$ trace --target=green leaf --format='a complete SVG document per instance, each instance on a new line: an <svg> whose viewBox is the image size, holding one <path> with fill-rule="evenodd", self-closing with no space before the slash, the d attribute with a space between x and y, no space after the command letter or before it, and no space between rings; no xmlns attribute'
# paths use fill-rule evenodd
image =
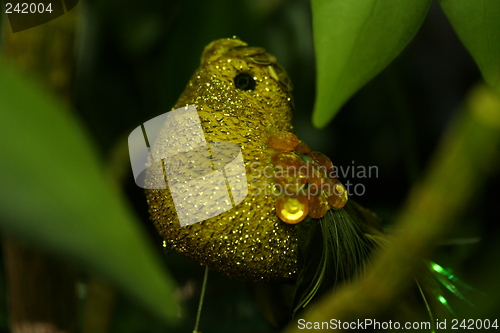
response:
<svg viewBox="0 0 500 333"><path fill-rule="evenodd" d="M500 1L496 0L440 0L440 4L462 42L471 54L478 66L486 82L493 87L496 91L500 91Z"/></svg>
<svg viewBox="0 0 500 333"><path fill-rule="evenodd" d="M313 117L313 122L316 127L323 127L327 125L345 102L365 84L386 67L402 50L417 32L423 21L431 4L431 0L394 0L388 1L366 0L312 0L313 28L317 67L317 91Z"/></svg>
<svg viewBox="0 0 500 333"><path fill-rule="evenodd" d="M119 191L105 175L104 168L99 162L87 136L68 108L32 82L13 71L7 61L0 57L0 181L2 193L0 197L0 226L2 231L42 246L77 263L81 263L102 273L116 285L156 314L167 320L175 320L176 304L173 294L174 284L170 276L146 238L144 232Z"/></svg>

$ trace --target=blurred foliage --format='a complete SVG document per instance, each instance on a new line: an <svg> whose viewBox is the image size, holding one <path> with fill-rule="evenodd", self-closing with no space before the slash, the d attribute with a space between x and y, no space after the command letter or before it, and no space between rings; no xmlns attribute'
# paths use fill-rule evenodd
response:
<svg viewBox="0 0 500 333"><path fill-rule="evenodd" d="M278 58L293 80L296 109L294 119L296 133L314 149L326 153L337 166L378 166L377 177L359 179L350 172L341 178L363 186L364 194L353 198L382 216L389 225L413 182L418 181L439 137L461 104L466 93L474 83L481 80L479 71L436 2L431 5L419 31L399 56L398 52L416 31L425 16L413 17L409 30L391 29L391 21L385 15L378 18L397 46L393 51L380 47L381 54L359 51L358 58L341 51L344 60L354 61L344 76L356 76L353 71L369 71L374 78L355 94L356 90L371 78L367 75L350 86L352 98L324 87L324 95L342 99L338 107L345 103L333 122L320 131L313 128L311 121L316 81L310 2L305 0L231 0L146 1L86 0L77 5L82 11L82 24L78 40L78 52L76 117L80 118L93 140L98 154L105 163L115 156L131 130L148 119L170 110L196 68L204 46L214 39L236 35L251 45L264 47ZM498 272L497 260L489 253L489 246L497 241L499 213L494 199L498 199L499 179L497 175L472 199L471 208L462 214L457 228L452 229L434 259L445 266L451 266L463 280L488 294L496 290L485 275L473 272ZM266 321L247 286L214 273L210 276L200 330L207 332L269 332L276 331ZM114 313L113 332L185 332L193 327L203 271L199 265L183 257L173 254L163 257L178 285L176 292L185 305L182 311L183 325L175 328L155 318L129 299L120 296ZM497 49L490 47L487 60L481 60L483 45L480 30L461 30L460 11L474 12L465 8L466 1L457 2L465 6L460 8L441 0L447 15L489 82L498 82L493 75L499 59ZM124 187L132 208L140 219L158 253L162 254L161 241L149 220L143 191L135 186L130 169ZM324 44L325 56L318 55L318 78L325 82L336 75L330 72L335 63L337 48ZM130 272L138 272L129 256L117 255L106 262L129 265ZM379 37L376 23L363 37L374 48ZM498 31L494 17L498 11L488 10L491 17L484 23L492 34ZM30 193L38 196L40 206L50 199L45 186ZM78 205L81 200L93 200L82 193L80 198L70 195L64 200L70 208L72 199ZM354 21L345 28L346 34L354 34L363 23ZM377 66L365 67L367 56L380 58ZM62 140L52 129L44 135L51 140ZM322 17L334 26L338 23L326 11ZM99 201L103 193L96 189L88 195ZM83 165L72 165L74 172L87 173ZM476 295L475 303L480 307L484 299ZM337 84L343 89L347 79L339 79ZM102 210L113 221L113 211ZM427 7L422 5L417 14L425 13ZM90 191L93 181L82 185ZM56 207L46 218L58 213ZM343 36L352 42L355 36ZM0 325L6 316L1 312ZM384 70L382 64L387 64L396 57ZM106 235L111 240L118 235Z"/></svg>
<svg viewBox="0 0 500 333"><path fill-rule="evenodd" d="M158 262L130 210L110 180L105 178L102 165L97 159L81 127L59 102L55 101L50 94L12 72L7 61L0 57L0 98L1 102L0 127L3 137L0 143L3 159L0 169L0 179L2 190L9 194L0 197L0 203L3 228L14 234L88 265L112 278L114 282L162 317L173 319L175 312L175 301L173 297L173 286L169 276ZM117 258L127 258L127 265ZM131 271L128 265L136 268Z"/></svg>
<svg viewBox="0 0 500 333"><path fill-rule="evenodd" d="M486 82L500 92L500 19L500 6L498 1L490 0L484 1L480 4L472 0L458 1L440 0L441 5L459 37L467 48L478 65Z"/></svg>
<svg viewBox="0 0 500 333"><path fill-rule="evenodd" d="M315 48L317 53L317 91L313 121L317 127L325 127L349 98L390 63L411 40L420 27L432 2L431 0L381 2L374 0L354 0L347 3L342 1L312 0ZM500 6L495 0L491 0L478 3L472 0L458 1L441 0L440 2L455 30L476 61L486 81L493 87L500 91Z"/></svg>

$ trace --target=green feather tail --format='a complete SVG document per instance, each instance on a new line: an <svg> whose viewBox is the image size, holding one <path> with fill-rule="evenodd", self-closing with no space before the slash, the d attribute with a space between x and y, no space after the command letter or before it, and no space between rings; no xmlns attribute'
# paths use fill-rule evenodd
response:
<svg viewBox="0 0 500 333"><path fill-rule="evenodd" d="M317 219L308 218L296 226L299 244L299 268L292 308L292 316L294 317L312 301L314 297L334 288L344 281L351 280L363 272L374 249L383 246L386 241L385 237L380 231L379 221L374 214L350 200L345 208L340 210L329 210L323 218ZM433 321L433 310L440 305L453 315L453 311L444 296L443 287L457 297L469 303L457 286L467 289L472 289L456 278L452 271L430 261L425 261L423 274L416 278L416 287L429 318Z"/></svg>
<svg viewBox="0 0 500 333"><path fill-rule="evenodd" d="M299 242L299 271L293 309L293 317L299 311L308 305L314 296L334 287L343 281L352 279L362 271L365 262L369 257L375 244L373 240L365 235L359 227L345 210L329 210L323 218L319 219L310 218L297 225Z"/></svg>

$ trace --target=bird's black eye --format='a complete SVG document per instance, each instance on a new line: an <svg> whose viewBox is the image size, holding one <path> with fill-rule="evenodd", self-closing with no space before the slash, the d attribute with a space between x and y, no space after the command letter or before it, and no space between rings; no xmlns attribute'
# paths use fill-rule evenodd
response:
<svg viewBox="0 0 500 333"><path fill-rule="evenodd" d="M256 86L256 83L253 77L248 73L239 73L234 79L234 81L235 87L239 89L248 91L249 90L254 90Z"/></svg>

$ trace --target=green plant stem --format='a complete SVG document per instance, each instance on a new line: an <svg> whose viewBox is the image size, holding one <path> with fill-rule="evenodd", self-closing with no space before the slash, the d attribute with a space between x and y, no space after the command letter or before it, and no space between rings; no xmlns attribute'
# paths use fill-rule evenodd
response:
<svg viewBox="0 0 500 333"><path fill-rule="evenodd" d="M208 276L208 272L209 270L207 266L205 266L204 277L203 279L201 292L200 299L198 307L196 319L194 328L193 333L201 333L198 331L199 327L199 323L200 321L202 308L205 295L206 288Z"/></svg>

